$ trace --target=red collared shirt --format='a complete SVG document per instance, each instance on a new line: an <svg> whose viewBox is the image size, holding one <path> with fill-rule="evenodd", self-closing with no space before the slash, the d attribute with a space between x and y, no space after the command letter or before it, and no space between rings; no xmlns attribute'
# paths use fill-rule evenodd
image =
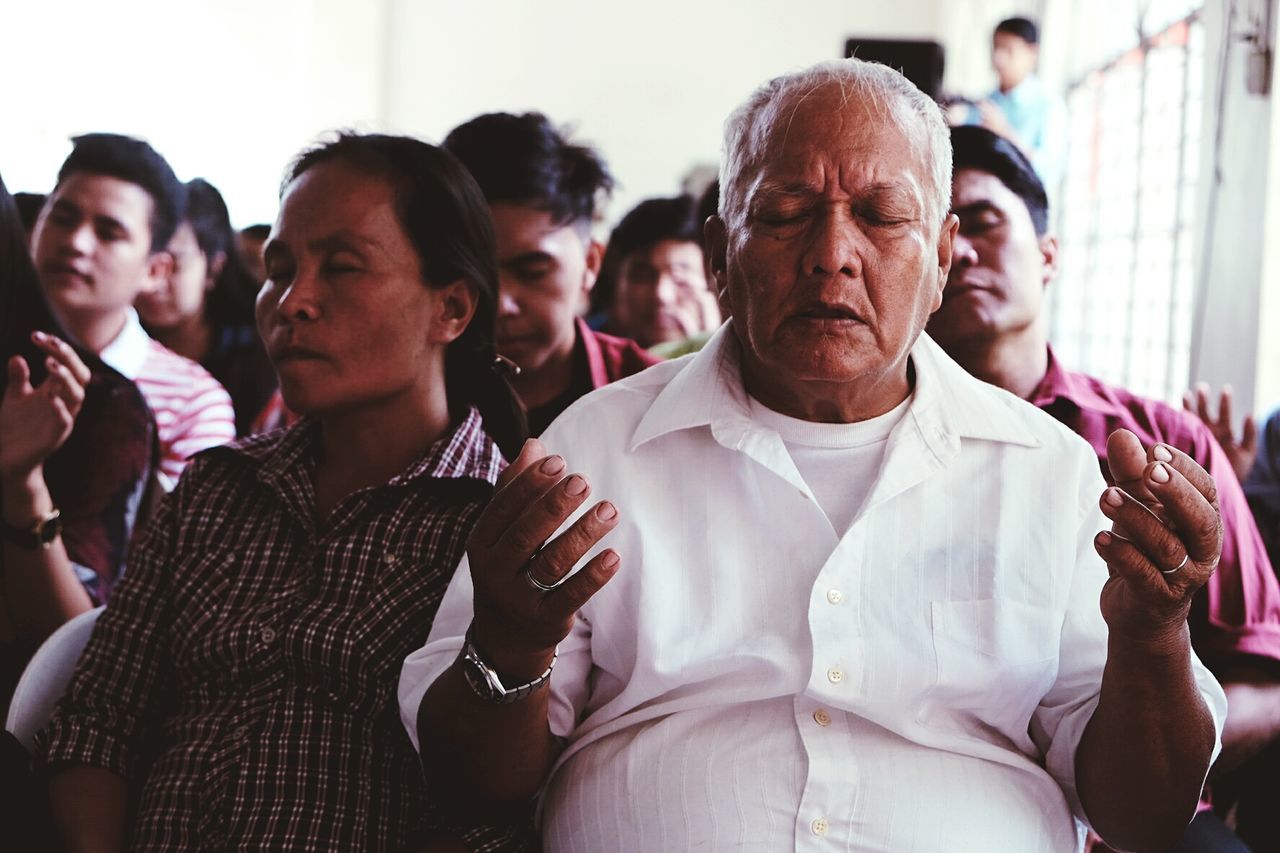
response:
<svg viewBox="0 0 1280 853"><path fill-rule="evenodd" d="M1048 371L1029 400L1086 439L1097 452L1104 478L1112 482L1105 459L1107 436L1118 427L1134 432L1146 447L1160 441L1181 450L1202 465L1217 483L1224 535L1220 566L1194 601L1189 621L1193 646L1208 666L1216 671L1244 654L1280 662L1280 588L1241 487L1224 452L1203 423L1193 415L1148 398L1140 397L1087 375L1063 370L1050 348Z"/></svg>
<svg viewBox="0 0 1280 853"><path fill-rule="evenodd" d="M582 318L575 320L577 332L573 356L573 372L569 388L557 398L528 412L530 435L535 437L541 434L560 413L579 398L596 389L660 363L663 360L642 348L635 341L592 330Z"/></svg>

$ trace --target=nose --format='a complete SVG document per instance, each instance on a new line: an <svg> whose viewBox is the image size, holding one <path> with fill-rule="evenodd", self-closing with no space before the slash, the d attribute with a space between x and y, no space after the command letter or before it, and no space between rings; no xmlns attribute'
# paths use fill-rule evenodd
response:
<svg viewBox="0 0 1280 853"><path fill-rule="evenodd" d="M304 322L315 321L321 316L320 303L317 295L314 278L308 274L299 272L284 286L276 300L275 311L279 318L292 322Z"/></svg>
<svg viewBox="0 0 1280 853"><path fill-rule="evenodd" d="M953 243L952 258L952 269L975 266L978 262L978 254L974 242L962 233L957 233Z"/></svg>
<svg viewBox="0 0 1280 853"><path fill-rule="evenodd" d="M861 259L858 251L860 231L851 214L842 210L827 209L817 216L813 225L813 232L802 258L803 271L807 274L817 276L831 276L836 275L858 278L861 274Z"/></svg>
<svg viewBox="0 0 1280 853"><path fill-rule="evenodd" d="M660 307L670 306L676 303L679 295L679 286L674 277L670 273L664 272L659 277L657 287L655 292L657 303Z"/></svg>
<svg viewBox="0 0 1280 853"><path fill-rule="evenodd" d="M508 317L513 316L519 313L519 305L508 287L500 285L499 289L497 311L498 317Z"/></svg>
<svg viewBox="0 0 1280 853"><path fill-rule="evenodd" d="M64 251L75 256L80 257L91 255L95 244L95 237L92 224L87 222L77 225L69 231L63 244Z"/></svg>

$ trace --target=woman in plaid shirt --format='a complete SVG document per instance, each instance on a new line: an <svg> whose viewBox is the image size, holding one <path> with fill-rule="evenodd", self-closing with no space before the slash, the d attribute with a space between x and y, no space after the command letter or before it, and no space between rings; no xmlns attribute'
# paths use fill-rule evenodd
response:
<svg viewBox="0 0 1280 853"><path fill-rule="evenodd" d="M291 428L200 453L132 551L125 574L44 737L56 823L69 850L401 850L425 843L430 849L521 850L521 828L451 826L430 804L415 751L397 718L396 685L401 662L424 638L471 529L505 461L523 441L524 415L495 361L493 338L497 284L494 240L484 198L458 161L438 148L402 137L346 135L302 155L288 171L278 221L264 252L269 276L258 298L257 321L290 408L306 417Z"/></svg>

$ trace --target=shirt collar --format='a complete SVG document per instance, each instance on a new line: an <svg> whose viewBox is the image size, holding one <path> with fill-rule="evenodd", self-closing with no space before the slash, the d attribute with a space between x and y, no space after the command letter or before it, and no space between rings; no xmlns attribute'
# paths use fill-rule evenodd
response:
<svg viewBox="0 0 1280 853"><path fill-rule="evenodd" d="M460 423L438 440L420 457L402 472L389 480L387 486L406 485L423 478L463 480L468 479L494 485L506 464L497 446L483 429L483 421L477 409L471 407ZM309 418L304 418L285 430L246 438L207 452L228 452L260 463L259 479L268 482L279 482L299 472L309 472L314 466L314 447L319 438L319 423Z"/></svg>
<svg viewBox="0 0 1280 853"><path fill-rule="evenodd" d="M1048 367L1045 375L1028 400L1038 408L1043 408L1059 400L1064 400L1080 409L1087 409L1109 416L1121 416L1125 414L1125 410L1112 401L1100 395L1086 375L1064 370L1050 345L1048 351Z"/></svg>
<svg viewBox="0 0 1280 853"><path fill-rule="evenodd" d="M1006 393L973 378L943 352L926 334L921 333L910 353L915 376L915 389L904 422L911 422L939 457L947 456L962 437L1037 447L1040 442L1020 419L1008 416L1004 402L995 398ZM708 425L720 445L741 450L753 431L749 403L741 380L740 349L730 321L726 322L657 396L632 435L631 449L673 431Z"/></svg>
<svg viewBox="0 0 1280 853"><path fill-rule="evenodd" d="M575 326L577 339L581 344L585 353L590 380L592 389L600 388L610 383L608 372L604 357L603 351L598 340L582 316L575 319Z"/></svg>
<svg viewBox="0 0 1280 853"><path fill-rule="evenodd" d="M1039 95L1042 85L1038 77L1033 73L1027 76L1022 82L1009 91L1000 93L1004 97L1015 103L1022 103Z"/></svg>
<svg viewBox="0 0 1280 853"><path fill-rule="evenodd" d="M99 354L103 362L130 380L137 380L150 348L151 340L141 325L138 315L133 308L129 308L124 326L118 334Z"/></svg>

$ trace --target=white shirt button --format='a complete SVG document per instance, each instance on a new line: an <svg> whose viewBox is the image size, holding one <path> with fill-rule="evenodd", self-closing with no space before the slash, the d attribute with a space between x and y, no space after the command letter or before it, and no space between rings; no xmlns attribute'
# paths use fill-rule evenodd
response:
<svg viewBox="0 0 1280 853"><path fill-rule="evenodd" d="M832 605L836 605L842 602L844 597L843 593L838 589L830 589L826 595L827 599Z"/></svg>
<svg viewBox="0 0 1280 853"><path fill-rule="evenodd" d="M265 644L270 644L274 642L276 638L276 632L271 627L264 627L260 632L260 641Z"/></svg>
<svg viewBox="0 0 1280 853"><path fill-rule="evenodd" d="M832 719L828 712L820 708L813 713L813 718L818 725L825 727L831 725Z"/></svg>
<svg viewBox="0 0 1280 853"><path fill-rule="evenodd" d="M828 668L827 674L828 680L835 685L841 683L844 677L843 670L837 667Z"/></svg>
<svg viewBox="0 0 1280 853"><path fill-rule="evenodd" d="M399 559L393 552L385 552L382 559L387 566L394 566L398 563Z"/></svg>
<svg viewBox="0 0 1280 853"><path fill-rule="evenodd" d="M814 835L821 837L826 835L829 829L829 822L824 818L820 817L815 819L811 823L811 829Z"/></svg>

